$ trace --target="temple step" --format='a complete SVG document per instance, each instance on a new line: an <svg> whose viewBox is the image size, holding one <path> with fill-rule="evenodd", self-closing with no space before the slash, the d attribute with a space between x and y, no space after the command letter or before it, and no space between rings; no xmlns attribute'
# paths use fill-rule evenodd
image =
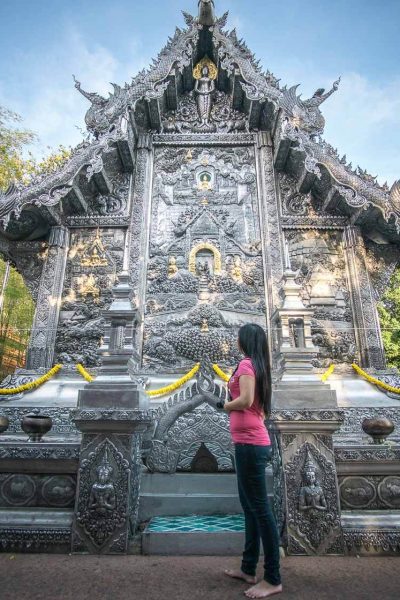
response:
<svg viewBox="0 0 400 600"><path fill-rule="evenodd" d="M139 510L139 522L147 521L154 517L165 517L199 515L238 514L242 512L238 496L236 475L232 473L199 474L189 473L177 473L172 475L164 474L151 474L145 473L142 479ZM272 470L266 470L267 488L272 495Z"/></svg>
<svg viewBox="0 0 400 600"><path fill-rule="evenodd" d="M188 516L181 516L164 518L158 517L151 519L142 535L142 553L146 555L169 555L178 556L197 555L220 556L237 556L242 553L244 540L244 518L242 514L230 515Z"/></svg>

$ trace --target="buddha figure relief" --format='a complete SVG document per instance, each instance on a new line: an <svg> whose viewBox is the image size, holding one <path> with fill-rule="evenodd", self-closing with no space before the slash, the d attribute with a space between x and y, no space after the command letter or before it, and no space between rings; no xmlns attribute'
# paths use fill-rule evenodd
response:
<svg viewBox="0 0 400 600"><path fill-rule="evenodd" d="M299 511L306 512L312 510L323 511L327 511L327 505L324 493L317 477L317 469L315 464L312 459L311 455L308 453L303 472L304 484L301 488L300 492L299 507Z"/></svg>
<svg viewBox="0 0 400 600"><path fill-rule="evenodd" d="M209 327L207 318L202 320L201 331L203 333L208 333L209 331Z"/></svg>
<svg viewBox="0 0 400 600"><path fill-rule="evenodd" d="M193 71L193 75L196 80L194 91L196 97L196 101L199 120L199 129L207 131L212 130L211 120L212 100L212 96L215 89L215 81L218 72L216 67L212 61L206 57L201 61L200 61Z"/></svg>
<svg viewBox="0 0 400 600"><path fill-rule="evenodd" d="M113 473L113 468L108 459L107 449L104 460L104 461L97 469L97 479L92 486L89 501L89 509L99 514L105 515L115 510L116 506L116 495L114 485L110 480Z"/></svg>
<svg viewBox="0 0 400 600"><path fill-rule="evenodd" d="M94 298L99 298L100 294L100 290L97 284L95 275L92 273L88 275L83 275L77 279L78 285L78 293L83 296L86 297L90 295Z"/></svg>
<svg viewBox="0 0 400 600"><path fill-rule="evenodd" d="M243 277L242 264L241 257L237 255L236 255L233 260L233 264L231 266L231 275L233 279L236 283L243 283Z"/></svg>
<svg viewBox="0 0 400 600"><path fill-rule="evenodd" d="M172 255L169 259L168 268L168 278L172 278L178 271L177 262L175 257L173 256Z"/></svg>
<svg viewBox="0 0 400 600"><path fill-rule="evenodd" d="M200 179L199 183L198 188L201 191L210 191L212 190L211 179L212 179L210 174L208 173L203 173L200 175Z"/></svg>

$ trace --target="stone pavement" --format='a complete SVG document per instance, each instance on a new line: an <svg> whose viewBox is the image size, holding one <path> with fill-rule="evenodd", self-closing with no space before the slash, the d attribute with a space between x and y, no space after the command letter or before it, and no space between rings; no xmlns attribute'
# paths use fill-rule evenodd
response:
<svg viewBox="0 0 400 600"><path fill-rule="evenodd" d="M232 580L221 574L224 568L236 566L238 561L232 558L196 557L147 557L139 556L117 557L99 557L56 555L18 555L0 554L0 600L161 600L195 600L199 599L218 600L233 600L244 598L243 591L249 586ZM299 600L398 600L400 596L400 558L380 558L304 558L284 558L282 562L285 591L280 598Z"/></svg>

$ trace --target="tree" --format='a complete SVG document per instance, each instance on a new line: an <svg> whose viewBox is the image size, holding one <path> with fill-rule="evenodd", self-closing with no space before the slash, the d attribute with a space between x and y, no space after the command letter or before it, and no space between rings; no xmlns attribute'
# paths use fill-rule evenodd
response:
<svg viewBox="0 0 400 600"><path fill-rule="evenodd" d="M27 129L21 129L15 126L23 120L19 115L1 106L0 107L0 190L6 190L10 184L16 181L20 181L24 184L28 184L33 176L39 175L45 173L51 173L59 169L69 158L72 150L61 145L54 151L50 151L49 155L39 160L35 158L31 152L27 152L27 158L24 158L23 154L27 147L38 138L35 133Z"/></svg>
<svg viewBox="0 0 400 600"><path fill-rule="evenodd" d="M400 267L394 273L391 279L388 287L381 301L378 305L378 312L380 319L383 340L388 366L400 368Z"/></svg>
<svg viewBox="0 0 400 600"><path fill-rule="evenodd" d="M12 125L21 121L21 117L15 113L5 108L0 106L0 188L4 190L8 187L13 180L23 180L26 175L26 162L22 156L22 152L25 147L36 139L35 134L31 131L17 128Z"/></svg>
<svg viewBox="0 0 400 600"><path fill-rule="evenodd" d="M35 304L25 284L21 275L13 268L11 268L6 286L0 314L0 371L1 377L12 371L17 367L24 365L26 349L29 340L35 309ZM0 285L3 283L6 272L6 265L3 260L0 260Z"/></svg>

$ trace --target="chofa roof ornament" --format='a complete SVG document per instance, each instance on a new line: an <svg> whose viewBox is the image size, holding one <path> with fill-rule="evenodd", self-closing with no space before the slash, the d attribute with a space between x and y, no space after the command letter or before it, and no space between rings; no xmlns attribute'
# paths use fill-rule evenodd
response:
<svg viewBox="0 0 400 600"><path fill-rule="evenodd" d="M210 27L214 25L216 20L214 11L215 7L214 4L214 0L199 0L199 13L198 20L199 24L206 27Z"/></svg>

